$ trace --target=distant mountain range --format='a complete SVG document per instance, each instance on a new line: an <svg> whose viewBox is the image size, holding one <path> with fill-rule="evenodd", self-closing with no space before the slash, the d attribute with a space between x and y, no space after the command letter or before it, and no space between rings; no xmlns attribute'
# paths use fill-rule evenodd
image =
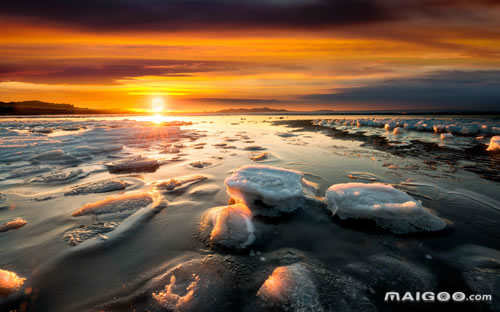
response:
<svg viewBox="0 0 500 312"><path fill-rule="evenodd" d="M225 109L214 112L214 113L221 114L245 114L250 113L248 114L257 113L286 113L290 112L290 111L283 109L274 109L266 107L263 107L259 108L237 108Z"/></svg>

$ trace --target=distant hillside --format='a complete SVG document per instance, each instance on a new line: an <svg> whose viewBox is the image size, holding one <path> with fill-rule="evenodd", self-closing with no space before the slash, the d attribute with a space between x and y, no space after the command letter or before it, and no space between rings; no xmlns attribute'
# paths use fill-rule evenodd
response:
<svg viewBox="0 0 500 312"><path fill-rule="evenodd" d="M286 113L290 111L283 109L273 109L266 107L262 107L260 108L237 108L220 110L215 112L215 113L222 114L233 114L262 113Z"/></svg>
<svg viewBox="0 0 500 312"><path fill-rule="evenodd" d="M112 113L108 111L98 110L93 110L85 108L78 108L73 105L69 104L61 104L51 103L39 101L24 101L20 102L0 102L0 115L42 115L65 114L95 114Z"/></svg>

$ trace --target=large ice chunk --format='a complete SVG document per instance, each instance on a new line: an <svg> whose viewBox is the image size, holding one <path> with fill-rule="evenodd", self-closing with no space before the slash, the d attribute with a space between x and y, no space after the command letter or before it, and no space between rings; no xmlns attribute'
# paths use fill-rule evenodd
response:
<svg viewBox="0 0 500 312"><path fill-rule="evenodd" d="M252 215L251 211L245 206L242 204L235 204L235 205L215 207L208 210L202 217L200 228L202 239L206 240L208 243L225 247L237 249L246 248L254 242L255 238L255 230L251 219Z"/></svg>
<svg viewBox="0 0 500 312"><path fill-rule="evenodd" d="M27 224L27 222L25 219L21 218L16 218L1 224L0 225L0 232L7 232L7 231L20 228Z"/></svg>
<svg viewBox="0 0 500 312"><path fill-rule="evenodd" d="M152 203L154 199L151 193L147 192L135 192L137 193L123 194L124 195L111 196L103 200L88 204L83 206L79 209L73 212L72 216L80 216L84 215L93 214L97 215L102 214L112 213L130 210L137 210L138 208L146 206Z"/></svg>
<svg viewBox="0 0 500 312"><path fill-rule="evenodd" d="M89 172L85 172L81 169L62 169L60 170L56 170L43 175L37 176L29 180L30 183L43 184L63 184L70 183L88 176Z"/></svg>
<svg viewBox="0 0 500 312"><path fill-rule="evenodd" d="M365 219L374 220L379 227L386 229L394 233L401 234L425 231L436 231L444 229L446 224L443 220L432 214L427 210L417 201L407 194L392 187L392 186L380 183L367 184L363 183L347 183L343 184L337 184L330 186L326 193L328 208L333 214L337 214L342 219Z"/></svg>
<svg viewBox="0 0 500 312"><path fill-rule="evenodd" d="M252 210L254 215L273 216L278 216L285 213L290 213L303 206L305 201L303 189L303 174L299 172L270 166L258 165L249 165L240 168L225 180L228 194L235 200L243 203Z"/></svg>
<svg viewBox="0 0 500 312"><path fill-rule="evenodd" d="M111 163L105 164L110 173L121 173L144 172L154 172L160 167L160 163L154 159L150 159L140 156Z"/></svg>
<svg viewBox="0 0 500 312"><path fill-rule="evenodd" d="M19 290L20 290L24 283L25 279L20 277L15 273L13 272L0 269L0 297L5 296L7 296Z"/></svg>
<svg viewBox="0 0 500 312"><path fill-rule="evenodd" d="M97 181L75 186L68 191L63 194L66 195L80 195L94 193L103 193L110 192L118 190L123 190L131 184L124 180L114 179L107 179L105 180Z"/></svg>
<svg viewBox="0 0 500 312"><path fill-rule="evenodd" d="M277 267L260 288L257 293L257 297L264 302L265 306L278 308L279 310L292 311L323 311L316 287L310 276L310 272L303 263L296 263L291 265Z"/></svg>
<svg viewBox="0 0 500 312"><path fill-rule="evenodd" d="M163 274L153 279L152 283L154 287L151 295L152 299L151 305L156 312L159 306L161 310L176 311L222 311L229 310L228 305L230 297L234 293L227 290L234 287L234 271L230 269L230 258L213 255L210 255L200 259L193 259L182 263L172 268Z"/></svg>

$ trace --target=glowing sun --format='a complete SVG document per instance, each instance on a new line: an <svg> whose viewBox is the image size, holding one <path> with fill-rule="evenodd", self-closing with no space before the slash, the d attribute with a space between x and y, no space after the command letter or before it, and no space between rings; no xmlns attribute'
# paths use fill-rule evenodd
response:
<svg viewBox="0 0 500 312"><path fill-rule="evenodd" d="M152 102L151 111L155 113L160 113L164 111L165 107L165 103L163 98L161 97L156 97L152 99Z"/></svg>

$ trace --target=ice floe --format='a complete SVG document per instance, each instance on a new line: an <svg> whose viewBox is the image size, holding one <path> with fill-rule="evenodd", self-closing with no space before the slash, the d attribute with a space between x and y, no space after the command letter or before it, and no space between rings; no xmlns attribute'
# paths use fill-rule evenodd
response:
<svg viewBox="0 0 500 312"><path fill-rule="evenodd" d="M402 234L425 231L438 231L444 229L446 225L445 221L434 215L426 209L422 207L421 203L417 201L407 194L394 188L390 185L378 183L369 184L361 183L347 183L343 184L337 184L330 186L326 192L326 196L328 204L328 209L342 219L362 219L373 220L378 226L382 228L398 234Z"/></svg>
<svg viewBox="0 0 500 312"><path fill-rule="evenodd" d="M63 184L70 183L88 176L88 172L85 172L81 169L62 169L60 170L56 170L30 179L28 183L45 184Z"/></svg>
<svg viewBox="0 0 500 312"><path fill-rule="evenodd" d="M247 146L243 148L243 150L248 151L259 151L267 149L261 146L255 145L251 145L253 146Z"/></svg>
<svg viewBox="0 0 500 312"><path fill-rule="evenodd" d="M203 175L188 175L190 176L185 176L167 179L168 180L154 182L155 187L160 191L166 193L174 193L186 191L190 187L195 184L202 182L208 179L208 177Z"/></svg>
<svg viewBox="0 0 500 312"><path fill-rule="evenodd" d="M92 214L95 215L120 212L133 210L134 211L140 208L151 204L154 200L152 194L148 192L135 192L121 195L111 196L103 200L88 204L85 205L80 208L72 213L74 217Z"/></svg>
<svg viewBox="0 0 500 312"><path fill-rule="evenodd" d="M490 142L488 146L487 151L495 152L499 152L500 150L500 136L495 136L490 139Z"/></svg>
<svg viewBox="0 0 500 312"><path fill-rule="evenodd" d="M87 215L94 216L93 222L89 224L83 224L66 232L63 238L72 246L78 245L82 248L86 248L98 246L97 242L110 242L123 235L138 224L146 220L166 206L158 192L138 192L127 193L120 195L110 196L103 200L87 204L72 213L72 217L81 217ZM99 241L93 240L89 240L93 238L99 238Z"/></svg>
<svg viewBox="0 0 500 312"><path fill-rule="evenodd" d="M201 169L212 166L213 164L212 162L208 161L196 161L189 163L189 167L190 166L194 168Z"/></svg>
<svg viewBox="0 0 500 312"><path fill-rule="evenodd" d="M54 150L43 152L34 156L30 158L31 161L35 163L44 162L55 163L74 164L79 163L78 159L70 155L69 155L62 150L58 149L60 150Z"/></svg>
<svg viewBox="0 0 500 312"><path fill-rule="evenodd" d="M18 276L16 273L9 271L0 269L0 297L5 297L20 290L23 286L26 279Z"/></svg>
<svg viewBox="0 0 500 312"><path fill-rule="evenodd" d="M291 265L277 267L267 279L257 292L257 297L264 302L264 306L271 308L277 308L283 311L324 311L321 305L316 287L310 276L310 272L303 263L296 263Z"/></svg>
<svg viewBox="0 0 500 312"><path fill-rule="evenodd" d="M447 132L459 135L475 135L479 133L490 134L500 134L500 129L497 123L470 118L453 119L441 118L403 118L399 117L387 118L382 118L375 117L371 118L344 118L330 119L314 120L313 124L319 126L331 128L342 129L367 127L382 128L388 131L398 128L411 131L432 132L438 133Z"/></svg>
<svg viewBox="0 0 500 312"><path fill-rule="evenodd" d="M254 215L273 216L278 216L282 214L290 213L304 206L305 201L304 194L303 174L301 172L269 166L259 165L248 165L238 169L230 176L226 178L225 183L229 195L238 202L242 202L251 209Z"/></svg>
<svg viewBox="0 0 500 312"><path fill-rule="evenodd" d="M25 219L21 218L16 218L1 224L0 225L0 232L5 232L11 230L17 229L22 227L27 224L27 221Z"/></svg>
<svg viewBox="0 0 500 312"><path fill-rule="evenodd" d="M110 173L122 173L143 172L153 172L157 170L160 166L160 164L157 160L153 159L149 159L145 157L139 156L119 161L106 164L106 166Z"/></svg>
<svg viewBox="0 0 500 312"><path fill-rule="evenodd" d="M242 204L216 207L210 209L202 216L200 224L200 233L203 240L212 245L221 246L232 249L241 249L250 246L255 240L255 229L252 220L252 213L247 207Z"/></svg>
<svg viewBox="0 0 500 312"><path fill-rule="evenodd" d="M267 152L264 152L260 153L252 154L250 157L251 160L256 161L263 161L268 159L269 157L269 153Z"/></svg>
<svg viewBox="0 0 500 312"><path fill-rule="evenodd" d="M194 259L186 261L174 267L157 277L151 282L153 290L150 295L153 302L153 307L158 306L164 309L175 311L205 311L224 310L229 296L234 274L227 266L223 257L214 255L210 255L200 259Z"/></svg>
<svg viewBox="0 0 500 312"><path fill-rule="evenodd" d="M378 179L378 178L375 174L368 172L349 172L347 176L351 179L356 180L375 181L379 180Z"/></svg>
<svg viewBox="0 0 500 312"><path fill-rule="evenodd" d="M99 181L91 182L84 184L74 186L68 191L63 194L67 196L74 195L79 195L95 193L103 193L126 189L127 187L131 185L127 180L119 179L107 179Z"/></svg>

